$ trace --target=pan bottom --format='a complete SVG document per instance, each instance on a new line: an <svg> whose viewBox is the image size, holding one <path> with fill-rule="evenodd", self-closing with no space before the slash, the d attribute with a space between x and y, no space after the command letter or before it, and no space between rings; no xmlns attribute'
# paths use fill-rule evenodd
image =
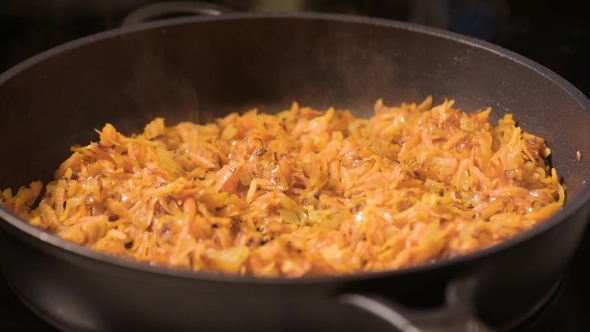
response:
<svg viewBox="0 0 590 332"><path fill-rule="evenodd" d="M4 278L6 283L13 293L22 304L35 315L52 327L56 329L61 332L76 332L64 326L58 322L54 320L47 315L41 310L28 301L25 297L21 295L7 278Z"/></svg>
<svg viewBox="0 0 590 332"><path fill-rule="evenodd" d="M539 301L528 310L517 318L504 326L501 330L504 331L509 331L516 328L524 323L542 309L554 296L558 291L563 283L564 275L562 274L555 283ZM61 332L77 332L66 327L52 318L34 305L23 296L17 290L8 279L5 279L6 283L21 303L34 314L46 323Z"/></svg>
<svg viewBox="0 0 590 332"><path fill-rule="evenodd" d="M528 310L518 317L511 322L505 325L503 331L509 331L518 327L523 324L532 317L538 312L556 295L558 291L561 287L563 283L564 277L564 273L562 273L554 284L540 300L536 303Z"/></svg>

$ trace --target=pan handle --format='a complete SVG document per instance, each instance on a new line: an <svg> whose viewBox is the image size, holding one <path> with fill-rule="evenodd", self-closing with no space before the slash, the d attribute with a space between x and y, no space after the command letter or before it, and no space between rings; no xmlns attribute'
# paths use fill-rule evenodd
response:
<svg viewBox="0 0 590 332"><path fill-rule="evenodd" d="M392 302L382 296L353 293L339 295L337 299L340 303L356 306L377 316L389 323L401 332L498 332L478 319L472 304L476 283L476 279L468 277L451 281L447 286L446 293L446 302L444 306L433 309L411 309Z"/></svg>
<svg viewBox="0 0 590 332"><path fill-rule="evenodd" d="M139 8L130 13L123 21L122 26L130 26L167 17L173 16L205 15L210 16L217 16L226 13L234 12L231 9L214 4L201 2L187 1L174 1L172 2L162 2L150 4Z"/></svg>

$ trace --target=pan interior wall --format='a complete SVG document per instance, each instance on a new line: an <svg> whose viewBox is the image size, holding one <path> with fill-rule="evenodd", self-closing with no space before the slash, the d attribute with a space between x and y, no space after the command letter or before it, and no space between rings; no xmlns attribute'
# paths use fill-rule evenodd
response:
<svg viewBox="0 0 590 332"><path fill-rule="evenodd" d="M181 20L172 25L116 34L90 42L74 44L8 77L0 85L0 135L3 143L0 147L1 164L0 188L11 187L15 189L34 180L49 180L53 172L68 155L71 144L86 144L98 137L93 130L110 123L125 134L142 130L144 125L156 116L165 117L168 125L183 121L207 122L231 112L242 112L252 108L273 112L288 109L292 102L321 109L331 106L350 109L355 115L369 116L376 100L382 97L387 104L421 101L431 93L439 103L446 98L455 99L456 106L468 112L491 106L494 122L507 112L513 113L520 126L532 133L546 138L553 152L552 162L566 182L569 198L576 194L590 175L589 167L585 166L590 155L590 116L577 100L549 78L508 57L464 42L388 25L337 19L306 19L302 17L230 18L192 22ZM576 159L577 150L584 156L580 164Z"/></svg>

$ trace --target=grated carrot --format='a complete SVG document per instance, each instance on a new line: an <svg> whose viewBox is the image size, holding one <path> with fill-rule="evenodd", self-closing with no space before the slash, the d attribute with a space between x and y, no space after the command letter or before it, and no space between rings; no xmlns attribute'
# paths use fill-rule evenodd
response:
<svg viewBox="0 0 590 332"><path fill-rule="evenodd" d="M356 118L349 111L330 108L323 112L294 104L289 109L272 116L253 109L241 115L234 113L206 125L185 122L169 128L161 117L146 125L142 134L125 137L109 124L99 131L99 140L84 147L72 147L73 154L55 171L55 180L47 184L38 206L33 206L43 187L40 181L19 189L15 195L11 189L0 191L0 202L33 225L70 241L108 254L170 267L269 277L297 277L315 274L342 274L397 269L464 254L499 243L542 222L563 207L565 191L556 172L545 159L551 152L542 138L520 130L509 113L495 125L488 123L489 109L468 114L454 107L452 99L434 107L432 96L420 104L406 103L396 107L386 106L381 99L375 105L375 115L369 119Z"/></svg>

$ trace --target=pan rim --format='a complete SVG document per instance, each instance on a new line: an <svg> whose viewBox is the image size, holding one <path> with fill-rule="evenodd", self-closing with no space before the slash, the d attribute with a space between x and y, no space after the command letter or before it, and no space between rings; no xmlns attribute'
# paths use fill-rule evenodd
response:
<svg viewBox="0 0 590 332"><path fill-rule="evenodd" d="M0 205L0 225L7 224L39 244L44 244L71 254L119 268L182 279L231 283L271 285L296 285L341 282L407 276L430 270L442 269L469 263L492 256L542 234L568 219L590 201L590 180L571 201L564 205L563 209L539 225L498 244L450 259L443 259L435 262L394 270L343 275L322 275L297 278L244 276L223 274L206 271L196 271L153 265L102 253L67 241L33 226ZM212 21L268 19L314 20L356 24L363 24L410 31L428 35L467 45L506 58L539 74L558 86L569 95L590 115L590 100L576 88L560 76L541 65L529 59L496 45L452 32L405 22L360 16L306 12L302 13L267 13L248 12L225 14L214 17L191 17L175 18L114 29L91 35L57 46L34 56L18 64L0 75L0 86L19 73L49 58L87 44L106 39L137 32L180 25Z"/></svg>

